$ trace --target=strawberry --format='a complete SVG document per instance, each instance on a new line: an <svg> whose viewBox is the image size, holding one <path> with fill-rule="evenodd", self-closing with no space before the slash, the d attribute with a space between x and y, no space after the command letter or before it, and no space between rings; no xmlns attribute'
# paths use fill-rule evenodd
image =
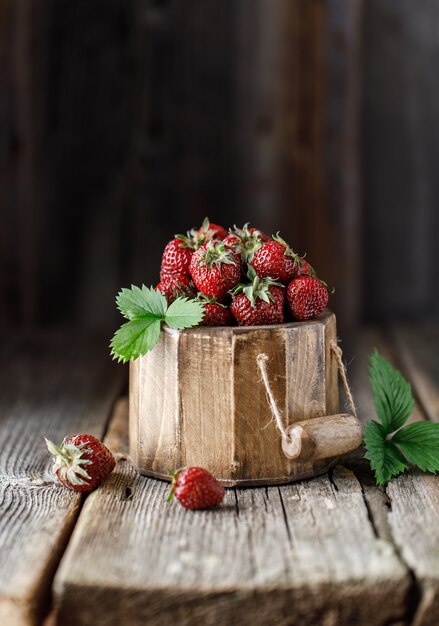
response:
<svg viewBox="0 0 439 626"><path fill-rule="evenodd" d="M180 275L164 274L162 271L160 282L156 285L155 289L160 291L164 295L169 303L173 302L178 296L189 297L194 297L194 292L192 288L193 284L190 276L184 274Z"/></svg>
<svg viewBox="0 0 439 626"><path fill-rule="evenodd" d="M210 222L207 216L203 221L201 226L196 233L194 238L196 242L205 243L212 239L218 239L223 240L228 234L226 230L221 226Z"/></svg>
<svg viewBox="0 0 439 626"><path fill-rule="evenodd" d="M273 239L265 243L257 249L250 263L258 275L262 278L268 277L286 284L292 280L296 274L300 262L298 256L278 234Z"/></svg>
<svg viewBox="0 0 439 626"><path fill-rule="evenodd" d="M175 239L171 240L166 246L162 255L161 274L161 278L166 275L187 275L189 272L189 265L194 251L193 244L188 237L181 235L177 235Z"/></svg>
<svg viewBox="0 0 439 626"><path fill-rule="evenodd" d="M199 293L197 299L197 300L203 304L204 308L204 315L200 325L205 326L227 326L231 324L232 318L229 308L224 304L216 302L215 298L209 298L203 294Z"/></svg>
<svg viewBox="0 0 439 626"><path fill-rule="evenodd" d="M247 223L241 228L234 227L223 241L226 245L230 245L242 254L242 258L245 263L251 261L257 249L261 247L263 243L270 240L270 237L258 229L253 227L249 228L249 224Z"/></svg>
<svg viewBox="0 0 439 626"><path fill-rule="evenodd" d="M171 492L168 500L171 500L174 495L183 507L193 510L202 509L208 509L218 506L224 498L225 490L222 484L212 475L206 470L200 467L190 467L171 474L173 478L172 483Z"/></svg>
<svg viewBox="0 0 439 626"><path fill-rule="evenodd" d="M193 280L198 290L208 296L221 300L226 293L239 282L241 275L241 257L231 248L224 245L222 241L213 239L199 247L194 253L191 259L189 270Z"/></svg>
<svg viewBox="0 0 439 626"><path fill-rule="evenodd" d="M296 276L316 276L316 271L304 257L299 258L299 264L297 269Z"/></svg>
<svg viewBox="0 0 439 626"><path fill-rule="evenodd" d="M320 314L326 306L328 301L328 292L326 286L316 276L299 276L291 281L287 288L287 299L290 310L295 319L301 321L313 318Z"/></svg>
<svg viewBox="0 0 439 626"><path fill-rule="evenodd" d="M54 457L53 472L65 488L79 492L89 492L93 490L105 481L114 469L116 462L110 450L94 436L86 434L67 436L59 447L50 441L45 439L49 451Z"/></svg>
<svg viewBox="0 0 439 626"><path fill-rule="evenodd" d="M269 278L261 279L250 266L248 276L251 281L251 285L239 284L232 292L233 298L230 308L232 314L238 324L247 326L252 325L279 324L284 322L284 301L285 297L283 285Z"/></svg>

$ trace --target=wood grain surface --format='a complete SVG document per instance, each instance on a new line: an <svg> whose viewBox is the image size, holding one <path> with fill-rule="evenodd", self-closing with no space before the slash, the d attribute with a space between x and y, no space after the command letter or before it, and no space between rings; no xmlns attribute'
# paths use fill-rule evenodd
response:
<svg viewBox="0 0 439 626"><path fill-rule="evenodd" d="M140 477L126 460L126 405L120 403L106 441L123 455L111 480L87 500L54 583L59 624L120 624L168 624L172 621L183 625L246 624L366 626L432 626L437 624L439 569L437 517L439 486L437 477L410 473L391 482L385 489L375 486L369 467L359 454L347 458L328 475L282 487L227 490L225 503L219 511L190 513L166 501L169 488L165 483ZM367 378L367 355L374 345L406 372L405 362L415 365L419 376L428 380L415 411L416 419L427 417L422 407L427 404L437 366L432 329L422 342L423 330L412 329L393 332L370 331L363 335L355 362L350 369L358 411L363 420L374 415Z"/></svg>
<svg viewBox="0 0 439 626"><path fill-rule="evenodd" d="M124 457L108 482L87 499L56 579L55 588L60 624L167 624L171 622L182 624L293 624L314 625L332 618L334 624L371 624L376 607L371 600L382 604L379 624L386 624L394 615L402 615L409 579L392 543L377 538L369 519L360 484L352 472L339 467L329 476L280 488L227 490L225 502L219 511L189 513L176 504L166 503L169 486L164 482L139 477ZM126 412L120 406L112 427L120 433L126 423ZM113 451L125 453L127 448L119 438Z"/></svg>
<svg viewBox="0 0 439 626"><path fill-rule="evenodd" d="M0 458L0 624L15 625L40 625L49 603L53 579L54 610L50 614L50 626L135 626L179 624L186 626L273 625L290 626L437 626L439 618L439 534L436 517L439 504L439 478L412 471L392 481L386 488L376 487L367 462L357 453L344 458L326 475L280 487L227 490L225 502L218 510L192 513L166 501L170 485L138 475L128 458L127 400L117 402L105 441L118 456L117 469L104 485L86 498L81 510L81 500L53 482L41 433L59 439L69 431L86 430L102 436L112 402L120 390L120 377L125 371L109 364L104 341L90 350L76 337L64 354L65 337L36 339L22 338L8 341L1 347ZM438 327L401 327L366 332L350 370L358 411L363 420L374 416L367 378L367 354L375 345L411 379L417 399L414 419L437 419Z"/></svg>
<svg viewBox="0 0 439 626"><path fill-rule="evenodd" d="M110 365L105 349L106 341L96 340L86 341L72 337L50 335L36 339L30 336L3 343L0 354L0 451L0 624L7 626L25 626L39 623L49 603L51 581L81 506L81 496L67 491L54 480L50 472L51 460L44 442L43 435L59 443L65 435L86 431L101 437L104 432L114 399L120 393L123 373L121 369Z"/></svg>

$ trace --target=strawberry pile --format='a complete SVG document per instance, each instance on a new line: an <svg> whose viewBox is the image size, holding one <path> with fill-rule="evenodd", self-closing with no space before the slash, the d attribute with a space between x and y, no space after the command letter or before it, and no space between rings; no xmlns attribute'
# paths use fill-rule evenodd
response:
<svg viewBox="0 0 439 626"><path fill-rule="evenodd" d="M180 296L195 299L204 305L204 316L201 324L207 326L279 324L289 320L302 321L312 319L321 313L327 305L328 295L326 284L317 278L315 270L303 257L297 254L278 234L271 237L260 230L247 224L240 228L235 227L228 232L221 226L211 223L206 217L200 228L191 230L185 235L177 235L166 246L163 252L159 283L155 286L166 298L169 304Z"/></svg>

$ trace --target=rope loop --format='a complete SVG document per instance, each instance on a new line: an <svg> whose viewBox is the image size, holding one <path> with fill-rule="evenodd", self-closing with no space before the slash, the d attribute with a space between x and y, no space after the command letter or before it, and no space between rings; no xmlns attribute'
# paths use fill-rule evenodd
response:
<svg viewBox="0 0 439 626"><path fill-rule="evenodd" d="M269 360L267 353L260 353L257 357L257 364L259 368L268 398L273 417L277 428L283 440L289 442L288 428L284 424L284 420L281 412L278 407L268 378L267 367ZM353 415L357 418L357 413L351 389L349 385L346 366L342 359L343 353L336 340L330 340L330 348L335 358L342 381L347 403Z"/></svg>

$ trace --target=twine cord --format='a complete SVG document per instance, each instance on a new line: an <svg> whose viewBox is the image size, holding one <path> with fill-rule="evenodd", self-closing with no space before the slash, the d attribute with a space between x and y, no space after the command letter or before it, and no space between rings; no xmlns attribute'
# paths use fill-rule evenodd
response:
<svg viewBox="0 0 439 626"><path fill-rule="evenodd" d="M287 430L283 423L283 417L278 407L272 390L268 379L267 366L269 359L268 354L262 353L257 356L257 363L260 370L272 412L277 428L284 440L289 441L289 438L287 434Z"/></svg>
<svg viewBox="0 0 439 626"><path fill-rule="evenodd" d="M290 441L287 428L284 426L283 417L278 407L268 378L267 369L269 358L266 353L262 353L257 356L257 364L259 368L268 398L273 417L277 428L283 440ZM354 416L357 417L356 407L353 398L352 392L349 385L347 374L347 369L342 359L343 352L335 340L330 340L330 348L334 355L342 381L347 403Z"/></svg>
<svg viewBox="0 0 439 626"><path fill-rule="evenodd" d="M347 403L352 413L356 417L358 417L351 389L348 381L347 374L347 369L345 364L342 359L343 353L341 349L335 340L330 340L330 347L333 353L336 360L342 381Z"/></svg>

